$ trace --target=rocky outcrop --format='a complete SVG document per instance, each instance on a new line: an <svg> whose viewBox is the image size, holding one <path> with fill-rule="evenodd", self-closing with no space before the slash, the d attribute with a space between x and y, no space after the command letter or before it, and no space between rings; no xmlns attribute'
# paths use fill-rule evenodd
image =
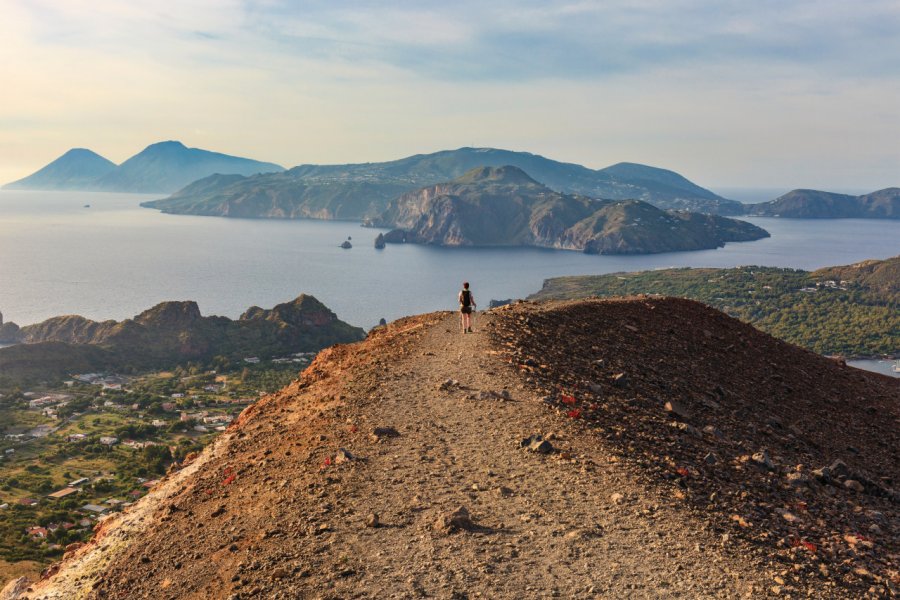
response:
<svg viewBox="0 0 900 600"><path fill-rule="evenodd" d="M5 323L0 323L0 343L16 343L21 341L21 332L19 326L13 322L9 322Z"/></svg>
<svg viewBox="0 0 900 600"><path fill-rule="evenodd" d="M581 251L594 254L636 254L716 248L730 241L749 241L769 236L764 230L751 224L722 217L677 211L666 212L639 200L611 201L557 193L534 180L515 166L476 168L454 181L431 186L400 196L373 222L377 225L396 228L385 240L390 243L399 237L408 242L446 246L533 246Z"/></svg>
<svg viewBox="0 0 900 600"><path fill-rule="evenodd" d="M21 327L17 341L24 342L16 347L0 349L0 368L12 376L25 367L25 358L29 357L50 375L76 368L81 370L93 360L102 368L125 367L143 369L169 366L190 360L205 360L218 355L235 358L250 356L266 357L293 352L317 350L332 344L356 341L364 337L364 331L341 321L331 311L312 296L302 295L295 300L267 309L252 306L237 320L216 316L203 317L195 301L164 302L128 320L96 322L80 316L56 317L35 325Z"/></svg>

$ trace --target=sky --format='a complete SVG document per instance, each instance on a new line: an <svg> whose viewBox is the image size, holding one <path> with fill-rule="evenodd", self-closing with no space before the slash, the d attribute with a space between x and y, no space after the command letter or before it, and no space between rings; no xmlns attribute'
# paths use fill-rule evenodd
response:
<svg viewBox="0 0 900 600"><path fill-rule="evenodd" d="M546 1L286 2L273 0L0 0L0 183L26 176L73 147L88 147L118 164L153 142L174 139L191 146L283 164L366 162L466 146L523 150L597 169L626 160L671 169L706 187L809 188L864 191L900 185L900 5L898 0L735 1L665 0Z"/></svg>

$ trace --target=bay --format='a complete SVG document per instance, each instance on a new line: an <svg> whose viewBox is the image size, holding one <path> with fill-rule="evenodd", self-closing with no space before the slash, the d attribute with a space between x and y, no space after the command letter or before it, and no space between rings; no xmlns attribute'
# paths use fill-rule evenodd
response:
<svg viewBox="0 0 900 600"><path fill-rule="evenodd" d="M727 267L752 264L810 269L900 254L900 220L802 220L747 218L771 232L771 239L731 244L715 250L631 256L591 256L573 252L526 248L441 248L395 244L378 251L372 245L378 230L363 228L356 222L260 220L168 215L138 207L139 203L159 196L109 193L0 191L0 307L5 319L24 325L62 314L79 314L94 319L124 319L165 300L197 300L202 313L237 317L252 304L267 308L303 293L312 294L348 322L368 328L384 319L442 309L455 309L457 292L463 279L470 281L480 308L486 308L489 299L522 298L537 290L548 277L690 266ZM338 246L350 236L354 248L346 250Z"/></svg>

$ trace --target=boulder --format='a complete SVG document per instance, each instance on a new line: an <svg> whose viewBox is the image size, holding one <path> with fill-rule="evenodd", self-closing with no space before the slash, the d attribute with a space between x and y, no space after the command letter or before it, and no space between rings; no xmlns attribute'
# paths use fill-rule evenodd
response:
<svg viewBox="0 0 900 600"><path fill-rule="evenodd" d="M751 459L756 465L769 471L774 470L775 466L768 453L767 450L764 449L759 452L755 453L751 456Z"/></svg>
<svg viewBox="0 0 900 600"><path fill-rule="evenodd" d="M665 401L664 407L665 411L680 418L685 419L690 418L690 412L683 405L678 402L673 400Z"/></svg>
<svg viewBox="0 0 900 600"><path fill-rule="evenodd" d="M520 443L520 447L524 448L532 452L547 454L551 453L554 449L551 443L544 439L542 435L537 434L523 439Z"/></svg>
<svg viewBox="0 0 900 600"><path fill-rule="evenodd" d="M452 512L439 515L433 524L433 527L438 533L449 534L462 530L470 530L475 527L469 512L466 508L461 506L456 510Z"/></svg>

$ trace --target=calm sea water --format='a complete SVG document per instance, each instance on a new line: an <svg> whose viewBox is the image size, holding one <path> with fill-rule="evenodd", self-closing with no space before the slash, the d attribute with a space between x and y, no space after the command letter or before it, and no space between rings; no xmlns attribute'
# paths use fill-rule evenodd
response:
<svg viewBox="0 0 900 600"><path fill-rule="evenodd" d="M893 368L895 361L887 360L857 360L853 361L847 361L848 365L858 368L879 373L893 377L900 378L900 372L894 371Z"/></svg>
<svg viewBox="0 0 900 600"><path fill-rule="evenodd" d="M490 299L523 297L539 289L546 278L563 275L592 274L683 266L727 267L754 264L808 269L900 254L900 221L748 219L769 230L773 237L755 242L730 244L717 250L637 256L589 256L574 252L531 249L446 249L407 245L375 250L372 243L378 230L361 228L357 223L309 221L249 220L166 215L137 206L154 195L0 191L0 309L5 319L27 325L60 314L80 314L93 319L125 319L163 300L197 300L203 313L236 317L252 304L267 308L303 293L313 294L347 322L368 328L380 320L440 309L454 309L461 281L469 279L480 306L485 307ZM352 236L353 249L343 250L338 244Z"/></svg>

